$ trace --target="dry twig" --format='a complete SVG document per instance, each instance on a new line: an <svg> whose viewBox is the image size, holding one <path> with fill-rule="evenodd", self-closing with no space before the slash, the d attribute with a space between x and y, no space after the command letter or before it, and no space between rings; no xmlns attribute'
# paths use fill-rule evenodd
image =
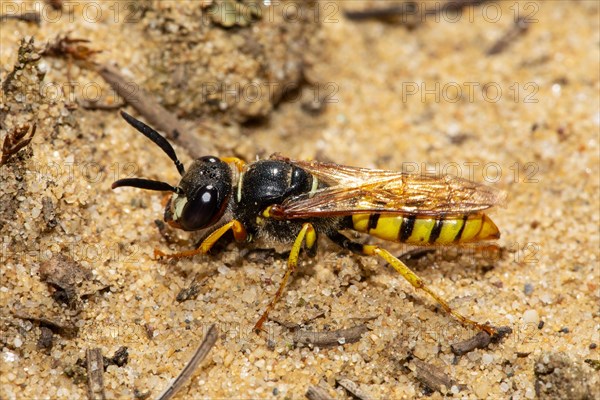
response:
<svg viewBox="0 0 600 400"><path fill-rule="evenodd" d="M369 8L364 10L352 11L345 11L345 15L348 19L358 21L373 19L391 23L396 23L405 25L411 29L426 21L428 16L434 16L459 11L468 6L478 6L490 0L456 0L444 2L441 6L436 2L434 7L428 8L426 2L407 1L397 5ZM422 10L418 9L421 7L425 8Z"/></svg>
<svg viewBox="0 0 600 400"><path fill-rule="evenodd" d="M91 400L104 400L105 398L103 377L104 367L102 354L100 348L96 348L92 349L87 349L86 353L88 385L88 398Z"/></svg>
<svg viewBox="0 0 600 400"><path fill-rule="evenodd" d="M332 331L315 331L297 330L294 334L293 341L297 343L322 347L326 347L337 346L345 344L357 342L368 329L366 325L362 324L351 328Z"/></svg>
<svg viewBox="0 0 600 400"><path fill-rule="evenodd" d="M529 27L529 23L526 18L520 17L522 18L518 18L505 34L488 49L486 53L489 56L498 54L502 52L507 48L520 36L527 32Z"/></svg>
<svg viewBox="0 0 600 400"><path fill-rule="evenodd" d="M490 336L487 332L480 332L476 335L466 340L451 345L451 349L454 354L458 356L461 356L470 352L476 349L483 349L487 347L491 342L496 343L500 341L503 337L512 332L512 330L508 327L499 327L495 328L497 332L494 336Z"/></svg>
<svg viewBox="0 0 600 400"><path fill-rule="evenodd" d="M358 384L351 380L346 378L336 379L337 384L342 387L347 391L354 397L360 400L371 400L371 397L364 392L359 386Z"/></svg>
<svg viewBox="0 0 600 400"><path fill-rule="evenodd" d="M57 316L50 316L45 313L45 316L35 315L20 311L15 311L12 315L16 318L33 321L39 323L40 326L44 326L56 333L68 338L73 338L77 336L78 328L75 324L69 321L66 321ZM39 313L39 310L34 311Z"/></svg>
<svg viewBox="0 0 600 400"><path fill-rule="evenodd" d="M318 386L309 386L305 395L309 400L333 400L333 398L328 394L326 390Z"/></svg>
<svg viewBox="0 0 600 400"><path fill-rule="evenodd" d="M122 98L147 120L147 123L159 131L164 132L168 139L174 140L187 150L190 155L194 158L204 154L210 154L213 147L203 140L187 132L178 118L163 107L147 93L132 82L127 80L117 69L111 66L103 65L97 67L97 71L104 79L115 91Z"/></svg>
<svg viewBox="0 0 600 400"><path fill-rule="evenodd" d="M158 400L168 400L172 398L190 379L200 362L202 362L215 344L218 337L218 330L214 324L210 326L210 327L203 341L194 354L186 366L182 371L162 393L158 396Z"/></svg>
<svg viewBox="0 0 600 400"><path fill-rule="evenodd" d="M13 19L22 21L27 22L31 22L35 23L39 25L41 21L41 17L39 12L35 11L26 12L19 14L4 14L0 15L0 22L4 22L8 20Z"/></svg>
<svg viewBox="0 0 600 400"><path fill-rule="evenodd" d="M414 373L417 380L429 389L433 391L437 391L443 394L447 393L453 385L457 384L440 368L431 364L422 361L416 358L412 358L410 361L414 367ZM456 385L462 388L463 385Z"/></svg>

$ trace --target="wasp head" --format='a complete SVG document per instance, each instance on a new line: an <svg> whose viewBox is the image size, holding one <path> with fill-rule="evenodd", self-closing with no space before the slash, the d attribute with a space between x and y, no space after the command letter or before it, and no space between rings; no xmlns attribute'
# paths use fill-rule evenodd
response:
<svg viewBox="0 0 600 400"><path fill-rule="evenodd" d="M191 165L187 172L177 157L174 150L167 140L157 132L140 121L125 113L120 112L124 119L131 125L159 146L174 162L182 178L176 187L164 182L138 178L121 179L113 183L112 188L127 186L150 190L174 192L167 204L164 215L165 221L174 227L188 231L200 230L211 226L220 220L226 211L232 189L232 180L231 171L227 163L213 156L207 156L196 159Z"/></svg>

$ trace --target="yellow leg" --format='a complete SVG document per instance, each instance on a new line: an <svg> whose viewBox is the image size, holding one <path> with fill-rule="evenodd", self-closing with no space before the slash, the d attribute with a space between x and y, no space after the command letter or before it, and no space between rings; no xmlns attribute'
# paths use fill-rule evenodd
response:
<svg viewBox="0 0 600 400"><path fill-rule="evenodd" d="M167 254L157 249L154 250L154 259L167 258L179 258L192 257L198 254L206 254L212 247L228 230L232 229L235 239L238 241L244 241L246 238L246 230L240 222L236 220L233 220L219 228L211 233L205 238L197 249L171 254Z"/></svg>
<svg viewBox="0 0 600 400"><path fill-rule="evenodd" d="M430 289L421 278L416 275L412 270L401 261L386 250L382 249L377 246L369 245L363 245L363 253L366 255L377 255L386 261L410 283L414 288L422 290L429 294L432 298L438 302L446 312L452 315L464 325L469 325L474 326L480 330L484 331L493 336L497 334L497 330L490 326L481 324L474 321L453 310L444 299L443 299Z"/></svg>
<svg viewBox="0 0 600 400"><path fill-rule="evenodd" d="M264 312L254 327L254 329L257 333L262 330L262 326L266 320L270 311L274 308L274 306L281 297L288 280L297 267L299 255L303 243L305 243L307 248L312 248L316 242L317 236L314 229L310 223L304 223L301 230L295 240L288 259L287 270L277 291L273 299L269 304Z"/></svg>

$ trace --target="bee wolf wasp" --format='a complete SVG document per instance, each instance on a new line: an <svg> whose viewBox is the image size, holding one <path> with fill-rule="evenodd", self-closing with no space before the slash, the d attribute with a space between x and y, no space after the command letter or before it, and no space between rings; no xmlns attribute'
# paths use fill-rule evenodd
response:
<svg viewBox="0 0 600 400"><path fill-rule="evenodd" d="M121 179L113 183L112 188L127 186L150 190L172 192L164 213L164 219L170 226L188 231L203 231L205 237L197 249L169 255L155 249L155 257L178 258L207 253L220 237L231 230L237 242L250 242L260 239L292 245L286 271L277 292L256 324L255 330L260 331L269 313L280 298L288 280L297 267L300 252L304 248L308 256L315 256L318 236L326 236L341 247L359 254L378 256L387 262L414 287L425 292L464 325L471 325L492 335L498 333L494 327L478 323L455 311L403 262L384 249L376 245L357 243L343 234L344 230L352 230L390 241L415 245L451 245L497 239L501 234L493 221L482 212L501 201L502 191L452 176L436 177L354 167L314 161L295 161L276 154L267 159L246 164L238 158L201 157L195 160L186 171L169 142L155 130L122 111L121 116L132 126L161 148L174 163L181 176L180 184L173 186L164 182L138 178Z"/></svg>

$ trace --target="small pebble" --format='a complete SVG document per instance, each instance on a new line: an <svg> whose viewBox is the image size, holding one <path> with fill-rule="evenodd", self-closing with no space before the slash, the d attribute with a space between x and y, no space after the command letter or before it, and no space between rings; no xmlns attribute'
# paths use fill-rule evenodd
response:
<svg viewBox="0 0 600 400"><path fill-rule="evenodd" d="M530 283L526 283L524 286L524 293L525 295L529 295L533 292L534 288L532 284Z"/></svg>
<svg viewBox="0 0 600 400"><path fill-rule="evenodd" d="M569 331L570 330L566 327L562 327L564 328L561 328L559 332L562 333L568 333Z"/></svg>
<svg viewBox="0 0 600 400"><path fill-rule="evenodd" d="M528 399L534 399L535 397L535 392L532 388L528 388L526 391L525 396Z"/></svg>
<svg viewBox="0 0 600 400"><path fill-rule="evenodd" d="M597 344L596 343L592 343L589 345L589 349L593 349L592 350L597 348Z"/></svg>
<svg viewBox="0 0 600 400"><path fill-rule="evenodd" d="M523 322L526 324L533 324L537 325L540 321L538 312L534 309L530 309L530 310L525 311L523 315Z"/></svg>
<svg viewBox="0 0 600 400"><path fill-rule="evenodd" d="M244 301L246 303L251 303L255 301L256 299L256 290L253 288L251 288L246 290L242 293L241 300Z"/></svg>
<svg viewBox="0 0 600 400"><path fill-rule="evenodd" d="M481 359L481 360L484 365L487 365L491 364L494 360L494 359L493 355L489 354L484 354Z"/></svg>
<svg viewBox="0 0 600 400"><path fill-rule="evenodd" d="M539 320L541 321L538 324L538 329L542 329L544 327L545 323L543 320Z"/></svg>
<svg viewBox="0 0 600 400"><path fill-rule="evenodd" d="M222 264L217 268L218 273L223 275L227 274L230 270L226 265Z"/></svg>
<svg viewBox="0 0 600 400"><path fill-rule="evenodd" d="M17 360L18 356L14 353L7 350L6 351L2 353L2 358L3 358L5 362L13 362Z"/></svg>

